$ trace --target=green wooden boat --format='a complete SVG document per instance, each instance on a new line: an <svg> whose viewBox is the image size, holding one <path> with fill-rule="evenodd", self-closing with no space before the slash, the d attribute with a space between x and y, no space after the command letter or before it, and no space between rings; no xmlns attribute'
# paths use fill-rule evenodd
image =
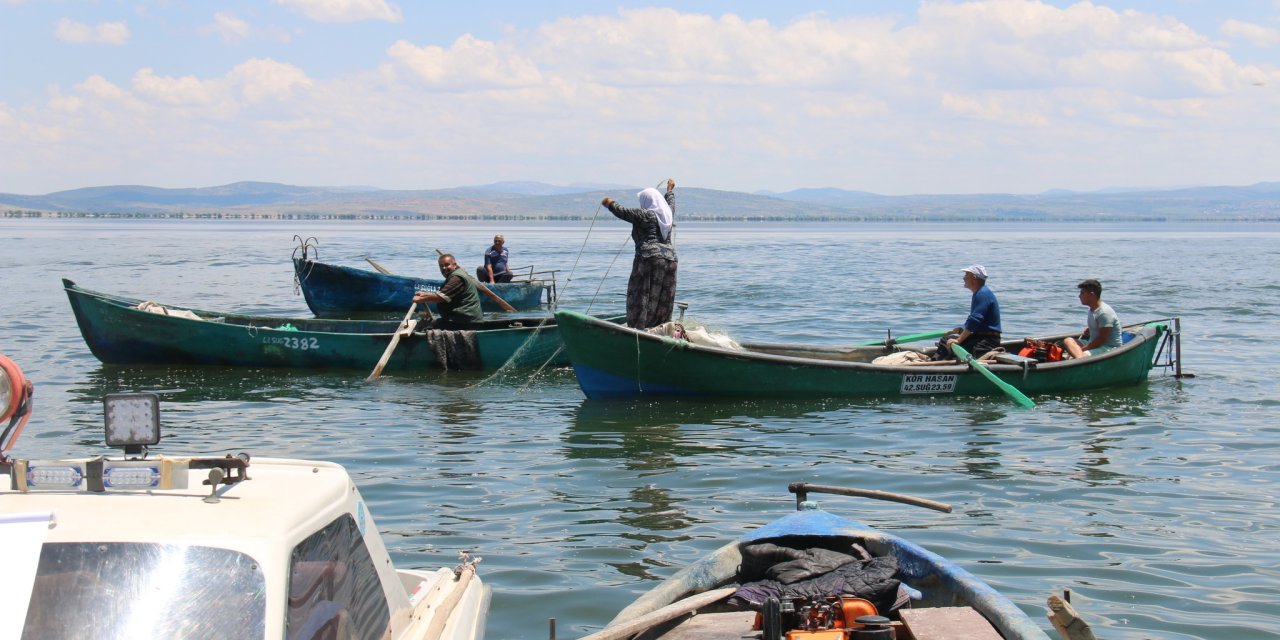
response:
<svg viewBox="0 0 1280 640"><path fill-rule="evenodd" d="M774 344L743 344L741 350L707 346L604 322L573 311L562 310L555 313L560 333L584 394L593 399L675 395L690 396L809 398L828 397L879 397L933 395L1000 395L1001 389L965 364L877 365L871 360L906 347L895 345L841 347ZM1172 335L1165 321L1152 321L1126 328L1126 344L1106 354L1075 360L1041 363L1013 356L986 366L995 376L1027 395L1064 393L1137 384L1146 380L1161 347ZM1016 354L1022 340L1004 343L1007 350ZM1054 341L1069 334L1039 338Z"/></svg>
<svg viewBox="0 0 1280 640"><path fill-rule="evenodd" d="M317 369L336 368L371 370L379 361L401 321L395 320L335 320L255 316L160 305L155 313L138 307L154 303L86 290L66 278L62 281L83 337L93 354L105 364L207 365ZM509 362L520 367L567 364L553 319L545 315L525 317L504 314L502 319L485 321L472 330L420 330L403 337L385 367L389 372L438 368L463 369L496 369Z"/></svg>

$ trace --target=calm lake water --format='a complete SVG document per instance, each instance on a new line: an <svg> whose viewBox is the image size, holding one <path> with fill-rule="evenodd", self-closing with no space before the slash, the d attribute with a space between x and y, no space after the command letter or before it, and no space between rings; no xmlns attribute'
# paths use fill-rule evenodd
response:
<svg viewBox="0 0 1280 640"><path fill-rule="evenodd" d="M565 308L620 311L632 250L625 225L607 216L590 225L187 221L0 220L0 351L17 361L36 384L36 411L15 452L24 457L101 454L101 395L122 390L160 392L165 433L159 452L307 457L340 461L354 474L399 565L414 567L453 565L460 549L482 554L481 575L494 590L488 638L546 638L549 616L564 639L595 631L644 589L732 537L794 508L786 484L799 480L910 493L954 504L954 514L829 495L825 507L902 534L967 567L1044 623L1045 597L1070 587L1075 604L1103 639L1280 637L1280 426L1276 383L1280 305L1280 225L837 225L684 225L678 228L679 294L691 318L742 340L842 343L955 326L969 309L960 268L985 263L1002 307L1007 336L1074 330L1085 322L1074 284L1096 276L1123 322L1181 316L1184 369L1197 377L1178 381L1157 368L1146 385L1101 393L1038 398L1035 410L1020 410L1001 398L840 400L823 402L588 402L569 371L396 375L368 385L365 371L291 371L103 366L83 343L58 280L65 276L90 289L210 309L309 315L292 281L293 235L318 238L320 260L359 267L367 255L397 273L435 274L435 248L453 252L472 270L494 233L505 233L515 264L558 269Z"/></svg>

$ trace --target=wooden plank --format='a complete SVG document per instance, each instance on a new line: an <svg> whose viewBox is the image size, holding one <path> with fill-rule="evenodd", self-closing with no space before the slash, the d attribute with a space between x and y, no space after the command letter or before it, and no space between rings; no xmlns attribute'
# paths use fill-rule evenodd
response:
<svg viewBox="0 0 1280 640"><path fill-rule="evenodd" d="M1066 640L1096 640L1096 637L1087 623L1077 613L1072 606L1061 597L1055 595L1048 598L1049 613L1047 614L1050 621L1062 637Z"/></svg>
<svg viewBox="0 0 1280 640"><path fill-rule="evenodd" d="M686 618L673 628L657 636L645 635L641 638L661 638L661 640L740 640L744 638L759 637L759 632L751 631L756 615L754 611L735 611L719 613L702 613Z"/></svg>
<svg viewBox="0 0 1280 640"><path fill-rule="evenodd" d="M606 628L598 632L582 638L579 640L620 640L633 637L640 632L690 613L729 597L736 591L736 587L726 587L715 590L696 594L629 621Z"/></svg>
<svg viewBox="0 0 1280 640"><path fill-rule="evenodd" d="M903 609L898 612L905 626L916 640L1002 640L1002 636L982 615L970 607L935 607L933 608Z"/></svg>

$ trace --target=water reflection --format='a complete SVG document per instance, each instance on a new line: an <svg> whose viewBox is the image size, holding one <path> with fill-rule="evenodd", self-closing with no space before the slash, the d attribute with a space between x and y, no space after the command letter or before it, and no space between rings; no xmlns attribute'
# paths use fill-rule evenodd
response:
<svg viewBox="0 0 1280 640"><path fill-rule="evenodd" d="M675 468L700 455L758 455L761 451L757 438L768 433L779 420L790 420L812 415L828 406L822 402L755 402L666 399L658 401L647 400L621 401L582 400L574 410L572 422L565 436L565 455L572 459L606 458L624 460L628 468L643 471Z"/></svg>
<svg viewBox="0 0 1280 640"><path fill-rule="evenodd" d="M333 389L351 385L356 377L349 372L304 372L282 369L252 369L224 367L127 366L117 365L102 365L88 371L82 385L69 388L73 402L100 403L104 395L115 393L152 392L159 394L162 403L237 402L270 402L279 400L332 395Z"/></svg>

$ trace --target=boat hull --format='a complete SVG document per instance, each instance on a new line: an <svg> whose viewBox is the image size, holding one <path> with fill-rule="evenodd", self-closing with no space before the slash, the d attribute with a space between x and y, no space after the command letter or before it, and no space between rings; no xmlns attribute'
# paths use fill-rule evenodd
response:
<svg viewBox="0 0 1280 640"><path fill-rule="evenodd" d="M597 399L671 395L737 397L881 397L927 395L998 395L1003 392L983 376L964 365L892 366L869 364L873 355L886 353L882 347L857 347L841 349L792 345L759 345L770 349L737 351L695 344L616 325L610 326L573 311L557 311L557 325L585 396ZM986 368L1026 395L1072 392L1137 384L1147 379L1161 335L1168 330L1162 323L1150 323L1134 330L1134 336L1122 347L1101 356L1023 367L1018 365L992 364Z"/></svg>
<svg viewBox="0 0 1280 640"><path fill-rule="evenodd" d="M249 316L194 309L168 308L178 311L191 311L203 319L194 319L148 312L135 308L142 301L92 292L64 279L64 287L85 342L98 360L110 364L208 365L313 369L350 369L371 370L385 351L400 321L342 320ZM418 332L402 337L384 369L390 371L442 368L496 369L510 362L512 366L527 367L567 364L552 318L534 318L489 321L473 332L440 331L431 336ZM472 335L475 347L462 364L441 362L435 346L459 339L462 332Z"/></svg>
<svg viewBox="0 0 1280 640"><path fill-rule="evenodd" d="M388 312L404 313L416 292L436 292L443 284L444 280L392 275L294 258L295 273L307 305L317 317L330 318L349 317L353 314ZM550 284L540 279L528 282L484 284L490 290L517 310L537 310L550 294ZM482 310L492 312L503 311L494 301L482 295L480 299Z"/></svg>

